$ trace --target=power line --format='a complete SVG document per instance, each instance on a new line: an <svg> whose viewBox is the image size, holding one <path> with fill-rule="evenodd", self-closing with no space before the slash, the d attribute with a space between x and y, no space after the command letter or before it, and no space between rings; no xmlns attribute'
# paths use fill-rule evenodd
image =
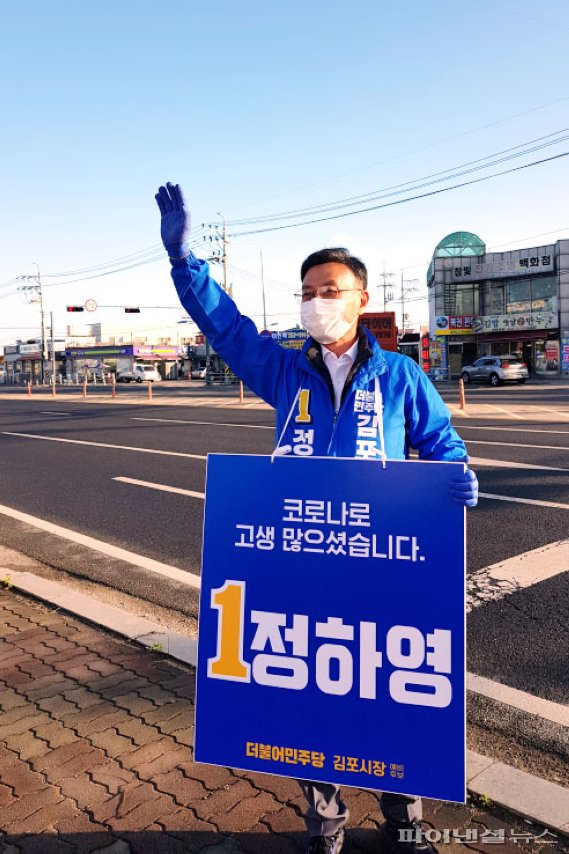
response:
<svg viewBox="0 0 569 854"><path fill-rule="evenodd" d="M568 155L569 151L556 155L496 173L456 184L452 186L431 191L406 198L347 212L289 224L249 230L235 233L235 237L300 227L326 221L334 220L403 204L420 199L444 193L449 191L479 183L504 175L509 174L559 159Z"/></svg>
<svg viewBox="0 0 569 854"><path fill-rule="evenodd" d="M554 133L534 139L522 144L508 148L490 155L409 181L379 189L372 192L356 196L349 197L324 204L261 217L229 221L232 226L276 221L348 207L361 203L403 193L413 189L419 189L433 183L437 183L499 164L565 141L569 138L566 134L568 129L565 128ZM509 155L504 158L500 155Z"/></svg>
<svg viewBox="0 0 569 854"><path fill-rule="evenodd" d="M357 173L371 169L421 152L438 146L447 142L465 137L496 126L569 100L569 95L559 98L517 113L509 115L497 120L469 130L440 139L404 153L395 155L338 175L307 184L285 192L241 205L234 210L239 210L263 202L285 197L307 189L336 181Z"/></svg>

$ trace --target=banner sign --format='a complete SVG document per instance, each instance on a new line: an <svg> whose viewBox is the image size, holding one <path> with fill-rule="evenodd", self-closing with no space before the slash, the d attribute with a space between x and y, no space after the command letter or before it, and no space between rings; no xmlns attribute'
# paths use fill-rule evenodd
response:
<svg viewBox="0 0 569 854"><path fill-rule="evenodd" d="M65 352L66 357L72 359L87 358L106 357L133 356L133 345L127 345L125 346L95 346L87 348L75 347L67 348Z"/></svg>
<svg viewBox="0 0 569 854"><path fill-rule="evenodd" d="M360 323L370 331L383 349L393 352L397 352L397 329L395 312L367 312L360 316Z"/></svg>
<svg viewBox="0 0 569 854"><path fill-rule="evenodd" d="M561 369L563 373L569 372L569 337L565 332L563 337L561 339Z"/></svg>
<svg viewBox="0 0 569 854"><path fill-rule="evenodd" d="M267 332L269 335L283 347L287 349L301 349L306 341L308 336L306 330L296 328L291 330Z"/></svg>
<svg viewBox="0 0 569 854"><path fill-rule="evenodd" d="M461 802L465 800L465 510L450 500L450 482L465 470L462 463L388 461L384 469L379 461L346 459L208 455L199 630L195 759L200 762L291 777Z"/></svg>
<svg viewBox="0 0 569 854"><path fill-rule="evenodd" d="M554 244L545 247L502 253L494 253L485 256L484 263L473 257L460 257L443 259L443 269L452 269L452 276L456 279L499 278L505 276L524 276L554 272Z"/></svg>
<svg viewBox="0 0 569 854"><path fill-rule="evenodd" d="M514 330L518 332L522 332L526 330L541 329L549 329L557 327L558 323L557 312L543 310L536 312L523 312L515 314L481 316L474 319L473 326L474 333L497 332L508 330Z"/></svg>
<svg viewBox="0 0 569 854"><path fill-rule="evenodd" d="M463 335L473 334L473 328L479 317L470 315L468 316L437 316L435 319L435 332L436 336Z"/></svg>

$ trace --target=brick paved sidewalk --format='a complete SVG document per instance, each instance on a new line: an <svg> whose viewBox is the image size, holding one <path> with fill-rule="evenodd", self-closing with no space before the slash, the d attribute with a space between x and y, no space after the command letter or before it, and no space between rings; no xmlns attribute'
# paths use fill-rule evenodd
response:
<svg viewBox="0 0 569 854"><path fill-rule="evenodd" d="M194 696L194 673L157 654L151 653L8 590L0 590L0 854L74 854L78 852L117 854L176 854L206 851L210 854L291 854L304 851L303 800L295 781L196 764L192 757ZM464 807L433 801L426 803L424 826L476 831L479 841L468 844L440 844L441 852L488 851L489 846L480 839L485 829L505 828L507 841L500 844L502 854L545 851L569 852L565 843L544 844L534 839L542 830L520 822L514 824L498 811L475 806ZM352 816L352 854L377 851L377 830L382 820L374 795L356 790L345 790ZM512 842L513 830L531 835L530 842Z"/></svg>

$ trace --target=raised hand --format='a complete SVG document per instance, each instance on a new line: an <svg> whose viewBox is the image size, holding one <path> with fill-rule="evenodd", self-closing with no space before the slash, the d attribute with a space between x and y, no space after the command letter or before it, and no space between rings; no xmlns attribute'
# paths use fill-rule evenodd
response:
<svg viewBox="0 0 569 854"><path fill-rule="evenodd" d="M190 213L186 210L184 196L179 185L168 182L165 186L161 186L155 196L161 215L161 238L170 258L179 258L187 256L190 251L189 245L190 229Z"/></svg>

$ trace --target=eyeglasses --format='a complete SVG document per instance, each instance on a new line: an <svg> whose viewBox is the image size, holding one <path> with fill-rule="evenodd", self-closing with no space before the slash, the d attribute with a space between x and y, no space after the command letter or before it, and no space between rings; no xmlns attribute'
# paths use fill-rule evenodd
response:
<svg viewBox="0 0 569 854"><path fill-rule="evenodd" d="M356 291L363 292L363 288L350 288L340 289L326 285L313 290L303 290L294 294L297 301L302 302L308 302L315 298L315 297L325 299L338 299L343 292L352 292Z"/></svg>

